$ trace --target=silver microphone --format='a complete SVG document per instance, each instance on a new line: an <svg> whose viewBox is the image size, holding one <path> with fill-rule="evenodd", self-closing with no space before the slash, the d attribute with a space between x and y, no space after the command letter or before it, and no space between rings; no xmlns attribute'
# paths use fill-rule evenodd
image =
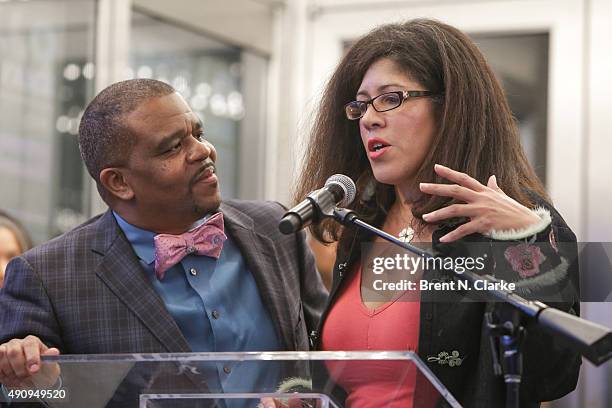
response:
<svg viewBox="0 0 612 408"><path fill-rule="evenodd" d="M335 174L328 178L323 188L313 191L300 203L285 213L279 224L279 230L284 234L289 234L294 233L321 219L321 214L328 214L337 206L347 206L353 201L356 195L356 187L352 179L345 175L341 174Z"/></svg>

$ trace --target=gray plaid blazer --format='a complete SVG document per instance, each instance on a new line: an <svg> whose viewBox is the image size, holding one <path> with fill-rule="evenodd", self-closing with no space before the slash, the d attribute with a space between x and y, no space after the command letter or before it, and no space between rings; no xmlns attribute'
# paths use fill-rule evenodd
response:
<svg viewBox="0 0 612 408"><path fill-rule="evenodd" d="M0 344L13 338L22 338L30 334L38 336L46 345L56 347L65 354L190 352L190 347L159 296L146 277L132 248L109 210L108 211L75 229L12 260L7 269L4 289L0 289ZM262 299L270 314L282 346L287 350L309 350L308 333L316 327L326 300L327 293L315 268L313 257L306 245L304 234L280 235L277 226L284 209L279 203L265 202L226 201L221 206L225 221L226 232L235 240L256 280Z"/></svg>

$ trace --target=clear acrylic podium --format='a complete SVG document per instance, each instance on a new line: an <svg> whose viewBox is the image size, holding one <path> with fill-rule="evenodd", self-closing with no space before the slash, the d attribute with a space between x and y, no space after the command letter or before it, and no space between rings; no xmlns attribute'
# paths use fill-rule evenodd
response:
<svg viewBox="0 0 612 408"><path fill-rule="evenodd" d="M279 407L339 408L343 406L336 394L335 380L368 385L372 383L383 384L385 401L395 407L407 390L414 389L414 407L462 407L414 352L361 352L266 352L96 355L67 355L44 358L40 373L30 388L21 390L6 390L4 398L12 402L37 404L42 400L46 406L55 407L101 408L138 407L143 408L178 407L261 408L261 398L275 398Z"/></svg>

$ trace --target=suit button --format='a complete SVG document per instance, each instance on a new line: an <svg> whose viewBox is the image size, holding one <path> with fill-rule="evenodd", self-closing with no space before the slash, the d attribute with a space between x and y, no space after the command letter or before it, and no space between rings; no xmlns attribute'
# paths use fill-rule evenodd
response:
<svg viewBox="0 0 612 408"><path fill-rule="evenodd" d="M230 374L231 372L231 368L228 366L224 366L223 370L225 373L226 374Z"/></svg>
<svg viewBox="0 0 612 408"><path fill-rule="evenodd" d="M424 318L427 320L432 320L433 316L431 312L427 312L424 314Z"/></svg>
<svg viewBox="0 0 612 408"><path fill-rule="evenodd" d="M197 274L197 270L195 268L191 268L189 271L192 276L196 276Z"/></svg>
<svg viewBox="0 0 612 408"><path fill-rule="evenodd" d="M220 312L216 310L213 310L212 312L212 316L214 319L218 319L220 316Z"/></svg>

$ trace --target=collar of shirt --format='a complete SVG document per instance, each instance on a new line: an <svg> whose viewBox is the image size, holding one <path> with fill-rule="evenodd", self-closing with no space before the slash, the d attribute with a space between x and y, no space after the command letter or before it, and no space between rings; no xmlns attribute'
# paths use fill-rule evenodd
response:
<svg viewBox="0 0 612 408"><path fill-rule="evenodd" d="M153 263L155 259L155 248L154 237L159 234L135 226L131 224L124 219L116 212L112 211L113 215L117 221L119 226L125 235L138 257L147 264L149 265ZM189 231L199 226L215 213L208 213L202 218L194 223L188 230Z"/></svg>

